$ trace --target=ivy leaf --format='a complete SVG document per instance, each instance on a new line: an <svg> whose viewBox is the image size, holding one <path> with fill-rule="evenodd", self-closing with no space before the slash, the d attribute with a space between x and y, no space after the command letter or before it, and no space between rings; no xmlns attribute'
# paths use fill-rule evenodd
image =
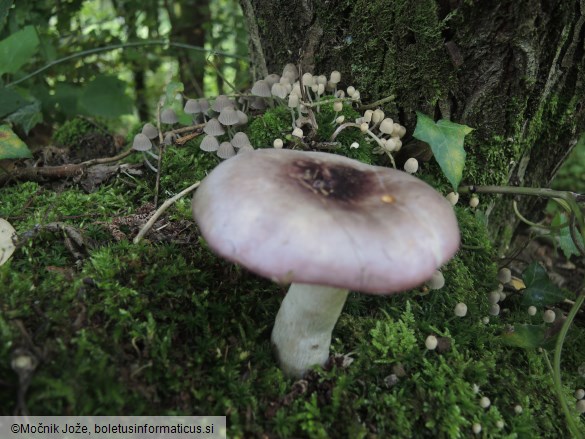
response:
<svg viewBox="0 0 585 439"><path fill-rule="evenodd" d="M0 75L7 73L14 73L32 57L36 51L39 44L39 40L34 26L27 26L22 29L14 33L1 41L0 42L0 60L3 60L0 64Z"/></svg>
<svg viewBox="0 0 585 439"><path fill-rule="evenodd" d="M557 213L552 220L551 225L554 229L558 231L559 235L559 245L565 256L568 260L572 255L579 255L579 252L571 236L569 226L567 223L569 221L565 213ZM581 235L578 231L576 234L576 238L582 246L585 246ZM567 224L564 227L560 228L560 224Z"/></svg>
<svg viewBox="0 0 585 439"><path fill-rule="evenodd" d="M126 95L126 84L115 76L99 75L86 86L81 95L79 103L81 108L88 114L94 116L110 118L115 118L132 112L133 106L132 100Z"/></svg>
<svg viewBox="0 0 585 439"><path fill-rule="evenodd" d="M416 138L429 144L434 156L442 170L456 192L462 177L463 170L465 162L466 153L463 147L465 136L470 133L473 129L465 125L458 124L445 119L442 119L435 123L431 118L417 111L417 124L413 136Z"/></svg>
<svg viewBox="0 0 585 439"><path fill-rule="evenodd" d="M532 305L537 306L542 306L551 305L562 301L566 298L564 292L550 280L545 270L539 263L532 262L523 273L523 279L526 285L522 295L522 302L523 306L527 307Z"/></svg>
<svg viewBox="0 0 585 439"><path fill-rule="evenodd" d="M12 130L8 125L0 125L0 160L9 159L32 158L32 155L28 147Z"/></svg>

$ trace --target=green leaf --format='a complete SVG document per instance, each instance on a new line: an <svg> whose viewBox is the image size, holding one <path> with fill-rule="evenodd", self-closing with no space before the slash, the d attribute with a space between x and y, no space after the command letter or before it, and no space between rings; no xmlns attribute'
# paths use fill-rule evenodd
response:
<svg viewBox="0 0 585 439"><path fill-rule="evenodd" d="M527 307L532 305L537 306L542 306L551 305L565 300L565 293L556 285L550 280L544 268L534 261L523 273L523 279L526 286L522 293L522 302L523 306Z"/></svg>
<svg viewBox="0 0 585 439"><path fill-rule="evenodd" d="M537 262L532 262L524 271L522 274L522 278L526 286L528 287L539 283L548 281L549 279L545 269Z"/></svg>
<svg viewBox="0 0 585 439"><path fill-rule="evenodd" d="M165 101L163 105L166 107L171 106L177 99L178 94L184 91L184 87L183 83L179 82L171 82L166 86L165 95Z"/></svg>
<svg viewBox="0 0 585 439"><path fill-rule="evenodd" d="M177 115L180 124L184 125L188 125L192 123L192 117L184 112L183 108L184 106L183 99L181 94L184 90L184 85L180 82L172 82L167 85L165 92L165 100L162 108L172 108Z"/></svg>
<svg viewBox="0 0 585 439"><path fill-rule="evenodd" d="M26 27L14 33L0 42L0 60L3 60L0 64L0 75L7 73L13 73L19 70L21 66L25 64L35 53L39 44L39 40L34 26L26 26Z"/></svg>
<svg viewBox="0 0 585 439"><path fill-rule="evenodd" d="M12 130L9 125L0 125L0 160L9 159L32 158L32 155L28 147Z"/></svg>
<svg viewBox="0 0 585 439"><path fill-rule="evenodd" d="M416 138L429 144L437 162L456 192L462 177L463 170L465 162L466 153L463 147L465 136L470 133L473 129L465 125L458 124L445 119L442 119L435 123L431 118L417 111L417 124L413 136Z"/></svg>
<svg viewBox="0 0 585 439"><path fill-rule="evenodd" d="M531 325L523 324L521 325L515 325L513 329L502 334L501 339L504 344L510 346L524 348L535 348L543 346L547 340L546 341L547 328L543 325Z"/></svg>
<svg viewBox="0 0 585 439"><path fill-rule="evenodd" d="M551 223L551 226L558 231L559 240L559 244L566 258L569 259L573 255L579 255L579 252L571 235L568 223L569 219L565 213L557 213L554 217ZM580 244L585 247L583 239L580 233L576 231L575 235ZM560 229L561 224L568 224L561 228Z"/></svg>
<svg viewBox="0 0 585 439"><path fill-rule="evenodd" d="M85 87L81 95L79 103L81 107L88 115L109 118L114 118L133 112L133 101L125 94L126 84L118 78L111 76L99 75Z"/></svg>
<svg viewBox="0 0 585 439"><path fill-rule="evenodd" d="M0 89L0 118L12 113L22 107L28 104L25 98L18 93L11 89L2 87Z"/></svg>
<svg viewBox="0 0 585 439"><path fill-rule="evenodd" d="M7 117L7 120L21 127L25 132L28 136L28 134L32 128L43 120L40 103L39 101L34 101L23 107L22 107L15 112L11 114Z"/></svg>

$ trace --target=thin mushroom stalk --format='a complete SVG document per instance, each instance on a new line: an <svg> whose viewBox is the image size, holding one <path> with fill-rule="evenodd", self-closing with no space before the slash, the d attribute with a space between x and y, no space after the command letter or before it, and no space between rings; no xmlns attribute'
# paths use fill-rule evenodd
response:
<svg viewBox="0 0 585 439"><path fill-rule="evenodd" d="M324 365L328 359L332 332L344 305L349 292L347 289L315 285L293 283L283 301L276 317L271 338L279 364L284 373L289 376L300 377L311 367L315 365Z"/></svg>

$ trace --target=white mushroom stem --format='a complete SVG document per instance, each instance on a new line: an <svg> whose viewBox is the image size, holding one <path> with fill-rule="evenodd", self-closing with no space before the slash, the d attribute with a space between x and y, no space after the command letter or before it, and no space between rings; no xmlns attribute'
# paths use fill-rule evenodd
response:
<svg viewBox="0 0 585 439"><path fill-rule="evenodd" d="M289 376L300 377L312 366L325 364L328 358L332 332L346 300L349 290L318 285L298 284L291 284L276 317L271 339L274 346L278 360L284 373Z"/></svg>

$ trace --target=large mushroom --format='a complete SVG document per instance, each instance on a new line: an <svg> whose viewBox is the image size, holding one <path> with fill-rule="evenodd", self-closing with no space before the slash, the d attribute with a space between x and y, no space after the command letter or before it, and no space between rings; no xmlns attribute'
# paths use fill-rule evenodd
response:
<svg viewBox="0 0 585 439"><path fill-rule="evenodd" d="M376 294L387 294L411 289L430 279L437 268L451 258L458 248L460 239L457 221L450 203L426 183L402 171L372 166L334 154L285 150L262 149L237 156L217 166L202 182L193 199L193 214L205 239L216 253L260 275L284 284L292 283L277 315L271 338L280 364L286 374L300 377L313 365L324 365L328 358L332 331L350 290Z"/></svg>

